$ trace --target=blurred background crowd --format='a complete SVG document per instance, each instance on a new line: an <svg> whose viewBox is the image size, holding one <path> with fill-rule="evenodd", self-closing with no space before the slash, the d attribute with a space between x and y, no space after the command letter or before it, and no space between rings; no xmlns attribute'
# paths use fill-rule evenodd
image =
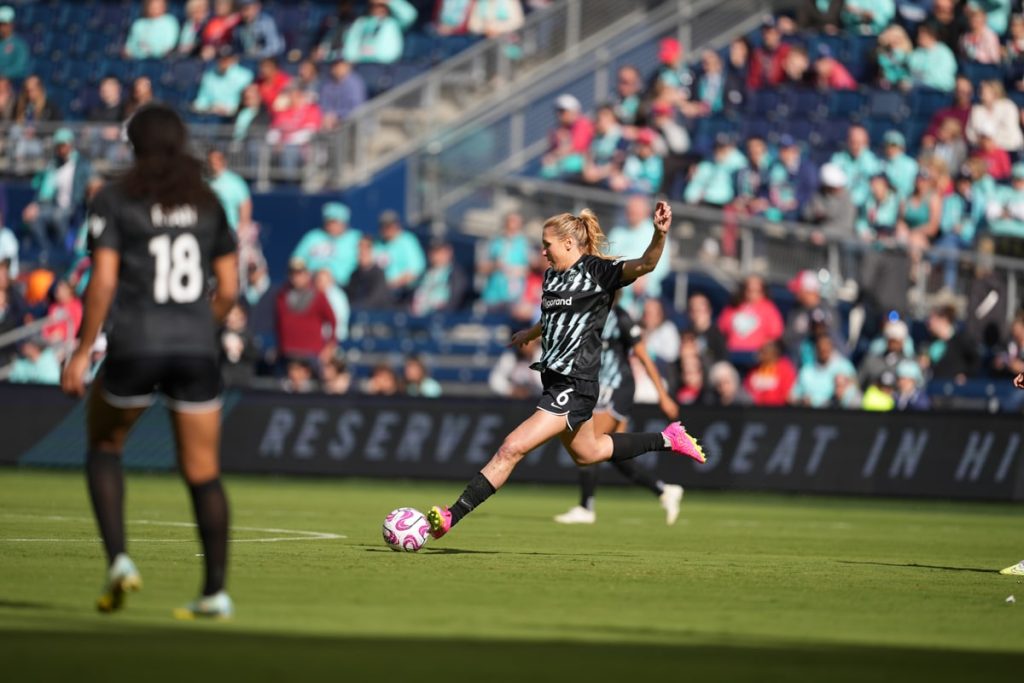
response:
<svg viewBox="0 0 1024 683"><path fill-rule="evenodd" d="M642 325L648 350L680 404L799 406L876 410L926 410L947 387L984 379L1001 381L1024 370L1024 315L1007 310L1009 281L996 275L993 262L1024 257L1024 15L1019 0L802 0L721 48L693 54L674 36L657 43L657 68L618 67L611 98L589 111L569 92L552 100L555 117L546 152L530 171L539 180L603 189L629 197L614 224L605 224L611 255L637 257L650 239L652 197L720 214L721 237L698 245L705 261L722 264L737 258L736 223L750 218L805 226L808 243L846 240L841 260L779 283L752 271L692 281L681 296L669 257L627 292L622 303ZM288 253L266 252L248 183L228 160L269 149L283 167L300 167L318 152L313 136L336 128L375 95L479 41L500 40L510 59L520 58L517 31L529 15L551 3L514 0L378 0L324 4L214 0L135 3L16 3L0 7L0 120L10 173L33 167L33 199L12 216L0 191L0 334L45 319L34 335L0 350L9 381L56 383L62 355L76 334L89 267L86 217L89 200L128 157L120 127L133 111L152 101L170 101L198 124L217 123L230 131L229 150L213 145L206 154L211 182L240 238L243 296L220 335L228 384L289 390L436 397L472 385L493 394L520 398L540 393L539 377L528 369L538 349L509 350L479 328L511 329L537 320L543 271L536 230L544 216L508 210L494 236L471 244L431 236L394 211L356 216L345 202L326 199L318 226L293 226L296 247ZM35 28L46 12L72 12L93 8L80 30L59 40ZM464 350L456 342L418 343L456 325L476 330L486 340ZM102 53L102 71L82 74L75 55ZM655 403L658 394L638 372L637 400ZM468 375L462 358L479 356L484 348L490 359ZM404 65L409 73L379 71L380 65ZM270 277L284 263L285 278Z"/></svg>

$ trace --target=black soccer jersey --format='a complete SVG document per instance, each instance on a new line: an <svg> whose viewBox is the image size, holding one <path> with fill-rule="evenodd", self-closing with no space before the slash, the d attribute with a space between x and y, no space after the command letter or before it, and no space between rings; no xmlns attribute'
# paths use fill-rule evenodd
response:
<svg viewBox="0 0 1024 683"><path fill-rule="evenodd" d="M632 349L641 339L641 328L621 306L614 306L608 314L601 337L602 341L601 363L598 381L602 389L617 389L623 385L624 380L632 381L632 371L630 366L629 355Z"/></svg>
<svg viewBox="0 0 1024 683"><path fill-rule="evenodd" d="M213 199L209 207L183 206L163 207L152 203L127 197L116 183L103 189L94 199L88 219L90 249L110 248L120 252L118 289L109 320L108 353L113 357L168 354L217 356L216 327L208 296L213 261L236 250L235 237L219 204Z"/></svg>
<svg viewBox="0 0 1024 683"><path fill-rule="evenodd" d="M607 260L596 256L585 255L566 271L547 270L544 277L541 320L542 328L542 357L532 366L540 371L549 370L564 375L592 381L597 380L601 359L601 334L611 303L614 291L627 283L622 282L623 262Z"/></svg>

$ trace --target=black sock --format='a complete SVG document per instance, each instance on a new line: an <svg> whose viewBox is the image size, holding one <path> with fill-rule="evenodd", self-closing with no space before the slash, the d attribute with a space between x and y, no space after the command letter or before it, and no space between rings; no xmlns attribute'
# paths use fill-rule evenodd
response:
<svg viewBox="0 0 1024 683"><path fill-rule="evenodd" d="M596 464L591 466L580 468L579 472L580 488L581 495L580 506L588 510L594 511L594 499L598 481L598 468Z"/></svg>
<svg viewBox="0 0 1024 683"><path fill-rule="evenodd" d="M619 472L633 483L639 486L646 488L655 494L660 496L664 489L664 482L654 479L647 474L634 462L630 460L624 460L622 461L613 461L612 464Z"/></svg>
<svg viewBox="0 0 1024 683"><path fill-rule="evenodd" d="M227 546L229 526L229 511L227 499L219 477L203 484L189 485L197 527L204 551L205 571L205 582L201 593L205 596L213 595L224 588L227 562Z"/></svg>
<svg viewBox="0 0 1024 683"><path fill-rule="evenodd" d="M497 491L482 473L477 473L469 483L460 497L450 508L452 518L451 522L453 526L474 509Z"/></svg>
<svg viewBox="0 0 1024 683"><path fill-rule="evenodd" d="M123 506L124 496L124 484L121 455L115 453L100 451L88 451L86 458L85 469L89 492L95 517L102 537L109 565L117 555L125 552L125 539Z"/></svg>
<svg viewBox="0 0 1024 683"><path fill-rule="evenodd" d="M614 445L611 461L621 461L631 459L648 452L671 450L665 446L665 440L661 433L616 433L609 435Z"/></svg>

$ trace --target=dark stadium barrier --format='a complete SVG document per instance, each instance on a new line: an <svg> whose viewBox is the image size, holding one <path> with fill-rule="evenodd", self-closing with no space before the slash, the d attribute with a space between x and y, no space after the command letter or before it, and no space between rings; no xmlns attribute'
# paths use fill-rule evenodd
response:
<svg viewBox="0 0 1024 683"><path fill-rule="evenodd" d="M728 410L686 407L682 416L689 429L700 436L709 457L704 466L668 454L642 456L638 461L662 479L694 487L837 494L909 496L1001 500L1024 500L1024 469L1022 465L1022 424L1019 417L960 413L875 413L752 408ZM249 392L230 394L226 407L223 461L226 472L464 480L480 469L511 429L532 411L531 403L515 401L353 397ZM81 464L84 447L82 405L63 398L55 388L0 386L0 463L55 466ZM126 458L128 466L162 469L173 467L172 439L164 410L148 412L132 437ZM574 482L575 467L557 441L530 453L514 474L515 481ZM637 428L655 430L665 425L655 409L639 408ZM621 480L610 471L602 479L610 484Z"/></svg>

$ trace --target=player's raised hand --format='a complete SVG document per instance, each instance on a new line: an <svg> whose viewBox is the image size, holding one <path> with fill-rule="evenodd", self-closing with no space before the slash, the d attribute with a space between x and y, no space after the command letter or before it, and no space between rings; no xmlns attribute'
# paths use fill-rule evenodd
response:
<svg viewBox="0 0 1024 683"><path fill-rule="evenodd" d="M1020 389L1024 389L1024 373L1020 373L1014 378L1013 383L1016 388Z"/></svg>
<svg viewBox="0 0 1024 683"><path fill-rule="evenodd" d="M80 397L85 394L86 386L86 376L88 372L90 363L90 355L87 349L84 353L77 351L71 356L63 371L61 381L61 386L64 393L73 397Z"/></svg>
<svg viewBox="0 0 1024 683"><path fill-rule="evenodd" d="M671 226L672 218L672 211L670 205L664 201L659 201L655 207L654 216L654 225L661 233L667 233Z"/></svg>

